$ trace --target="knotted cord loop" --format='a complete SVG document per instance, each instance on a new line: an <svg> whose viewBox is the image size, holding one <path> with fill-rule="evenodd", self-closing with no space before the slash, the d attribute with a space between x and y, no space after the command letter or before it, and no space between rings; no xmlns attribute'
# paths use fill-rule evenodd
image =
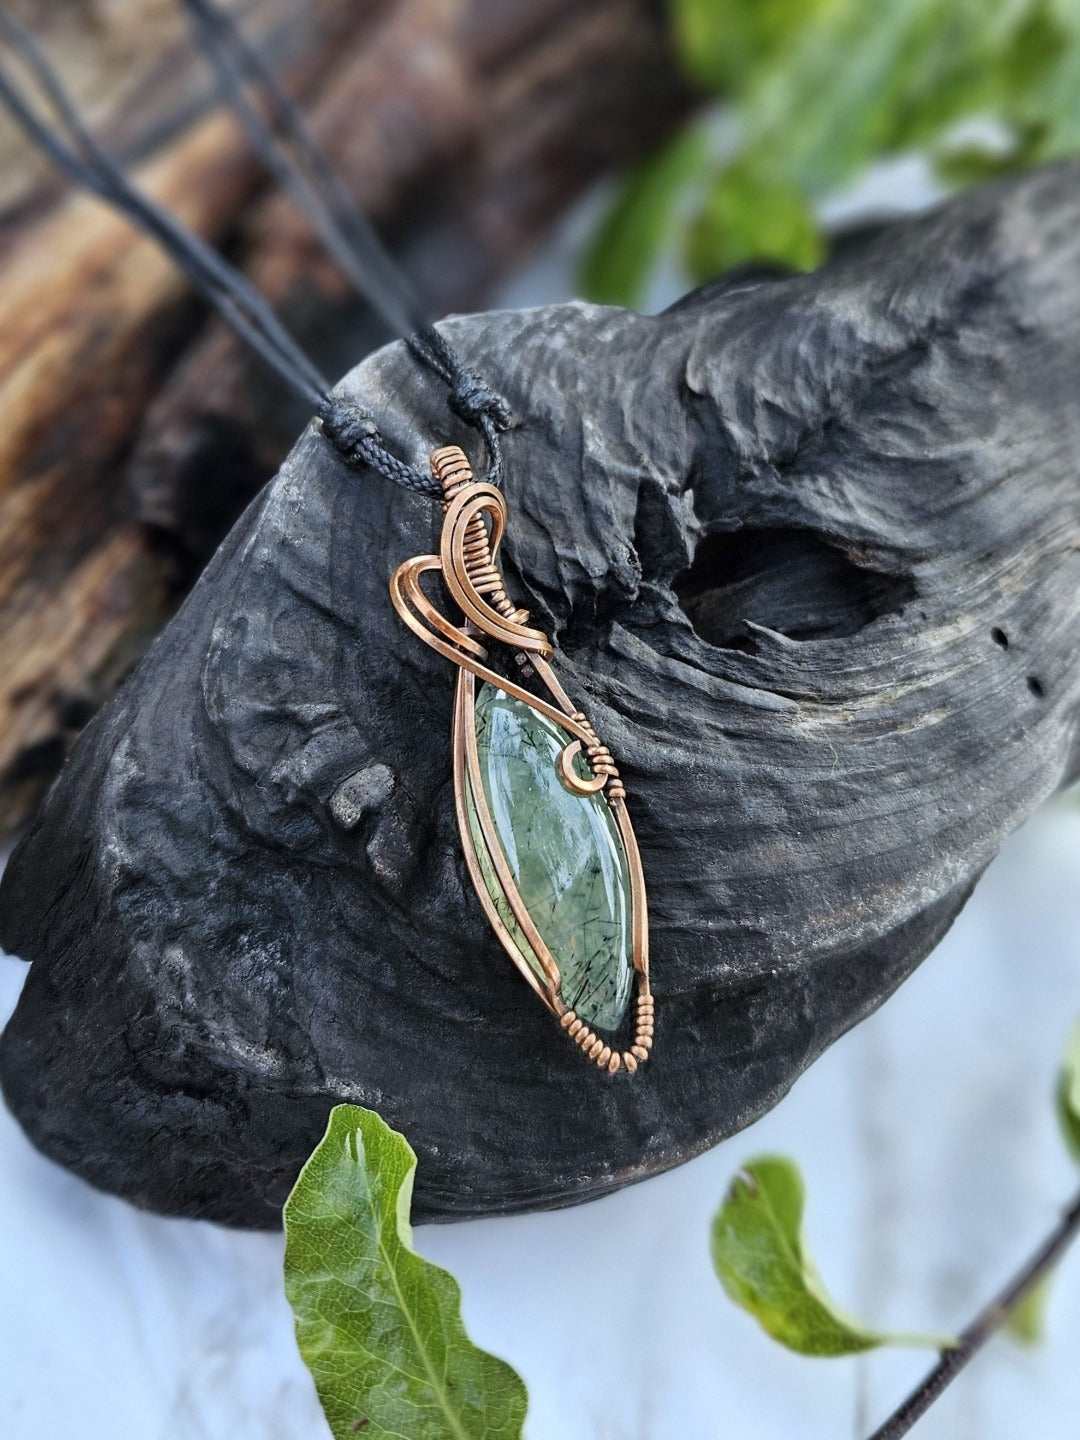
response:
<svg viewBox="0 0 1080 1440"><path fill-rule="evenodd" d="M514 420L513 412L507 400L478 375L464 367L443 334L432 325L408 337L406 342L412 354L441 378L449 387L448 406L458 417L481 433L488 451L490 465L484 480L496 486L501 483L501 453L498 436L510 428Z"/></svg>
<svg viewBox="0 0 1080 1440"><path fill-rule="evenodd" d="M317 411L324 433L348 464L369 466L395 483L413 492L437 498L441 495L441 487L431 476L409 466L391 453L382 442L377 423L359 405L344 396L329 394L324 397Z"/></svg>
<svg viewBox="0 0 1080 1440"><path fill-rule="evenodd" d="M478 428L483 420L487 419L498 434L507 430L512 422L512 412L506 399L495 391L480 377L473 372L462 371L448 397L449 408L471 427Z"/></svg>

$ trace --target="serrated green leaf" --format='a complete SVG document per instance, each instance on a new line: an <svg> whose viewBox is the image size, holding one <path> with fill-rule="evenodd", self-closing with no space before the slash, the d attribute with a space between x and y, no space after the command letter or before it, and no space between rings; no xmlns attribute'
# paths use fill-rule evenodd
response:
<svg viewBox="0 0 1080 1440"><path fill-rule="evenodd" d="M837 1356L855 1354L889 1344L949 1348L954 1342L940 1337L884 1334L871 1330L843 1314L827 1294L806 1245L803 1233L805 1190L798 1168L785 1157L765 1156L747 1163L735 1178L713 1222L711 1238L712 1259L723 1288L736 1303L755 1317L768 1334L797 1353L815 1356Z"/></svg>
<svg viewBox="0 0 1080 1440"><path fill-rule="evenodd" d="M644 282L666 235L670 233L679 199L691 179L702 169L706 147L704 134L694 126L631 171L622 184L586 252L581 271L582 293L599 303L630 305L639 300Z"/></svg>
<svg viewBox="0 0 1080 1440"><path fill-rule="evenodd" d="M1064 1138L1073 1157L1080 1164L1080 1022L1073 1029L1068 1043L1057 1086L1056 1099L1058 1116Z"/></svg>
<svg viewBox="0 0 1080 1440"><path fill-rule="evenodd" d="M1033 1349L1042 1342L1045 1334L1046 1312L1052 1278L1052 1271L1030 1289L1010 1314L1005 1323L1006 1333L1019 1344Z"/></svg>
<svg viewBox="0 0 1080 1440"><path fill-rule="evenodd" d="M311 1372L334 1440L405 1440L520 1440L527 1402L524 1384L508 1364L472 1345L462 1324L458 1283L449 1273L421 1258L412 1247L409 1215L416 1158L408 1143L371 1111L343 1104L332 1111L325 1136L304 1167L284 1208L286 1293L294 1313L299 1349Z"/></svg>

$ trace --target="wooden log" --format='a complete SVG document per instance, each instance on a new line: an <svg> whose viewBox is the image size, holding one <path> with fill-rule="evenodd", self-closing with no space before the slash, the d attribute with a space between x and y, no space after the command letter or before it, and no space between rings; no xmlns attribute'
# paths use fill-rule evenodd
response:
<svg viewBox="0 0 1080 1440"><path fill-rule="evenodd" d="M130 163L152 156L207 109L214 88L207 64L192 40L182 5L171 0L11 0L6 7L31 30L62 76L77 105L112 151ZM297 96L310 93L329 69L379 21L394 0L255 0L218 0L239 21L255 46ZM0 127L0 236L56 201L66 186L45 157L28 152L21 130L5 121Z"/></svg>
<svg viewBox="0 0 1080 1440"><path fill-rule="evenodd" d="M454 668L404 630L387 597L388 576L403 559L433 550L433 503L345 465L316 426L307 432L122 692L92 723L0 883L0 942L34 963L0 1048L0 1075L9 1104L38 1146L92 1181L153 1209L269 1226L335 1101L376 1107L418 1150L415 1214L434 1219L572 1204L674 1166L758 1117L835 1038L884 1000L943 934L1006 835L1080 767L1080 416L1074 398L1080 363L1080 165L1074 161L964 195L944 209L855 243L816 275L718 281L657 318L575 304L447 321L464 363L499 382L518 420L505 438L508 587L557 643L559 676L617 757L651 894L655 1051L636 1075L600 1075L567 1040L494 940L470 886L455 827L449 736ZM449 420L443 388L394 345L353 371L345 389L378 416L397 451L418 466L435 440L472 446L472 434Z"/></svg>
<svg viewBox="0 0 1080 1440"><path fill-rule="evenodd" d="M182 280L150 244L89 200L66 196L35 172L9 204L0 306L0 835L23 820L57 767L76 724L103 700L307 418L190 298ZM602 0L585 14L566 0L410 0L360 7L320 0L317 23L296 36L296 6L283 0L255 0L242 13L268 55L283 58L290 87L308 98L312 124L361 203L411 252L416 270L440 277L439 309L474 305L587 181L656 138L687 103L645 0ZM147 96L144 118L155 140L137 178L199 232L240 252L253 276L334 375L384 337L319 251L307 224L281 196L260 200L266 180L234 121L211 105L205 76L154 90L162 59L151 47L122 114L104 103L101 124L125 154L139 149L132 97ZM87 99L107 93L102 74L83 80ZM167 55L186 55L184 38L171 27ZM0 180L11 184L12 166L0 151ZM124 569L116 572L100 562L108 554Z"/></svg>
<svg viewBox="0 0 1080 1440"><path fill-rule="evenodd" d="M619 155L646 146L686 103L669 67L655 64L656 33L631 2L608 0L587 9L544 2L555 22L542 26L536 6L465 10L429 4L397 10L322 96L311 117L314 131L369 217L392 229L395 206L410 213L399 242L420 292L429 298L434 314L483 304L494 281L529 250L553 214ZM213 324L148 412L128 470L140 518L177 540L203 564L227 527L191 492L220 487L218 448L227 436L234 517L274 469L307 417L220 323ZM364 307L352 302L345 281L323 253L310 225L286 196L272 195L257 207L247 228L249 272L332 375L388 337Z"/></svg>

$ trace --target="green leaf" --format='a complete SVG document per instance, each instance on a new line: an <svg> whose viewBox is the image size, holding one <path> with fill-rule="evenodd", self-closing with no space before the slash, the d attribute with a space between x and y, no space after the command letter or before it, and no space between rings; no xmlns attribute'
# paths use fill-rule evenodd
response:
<svg viewBox="0 0 1080 1440"><path fill-rule="evenodd" d="M1011 6L986 6L983 0L962 0L945 7L937 0L835 0L815 23L800 29L783 65L765 68L747 94L744 106L744 158L756 168L767 168L814 199L849 181L874 157L921 145L954 121L983 111L993 98L993 63L1005 43L1002 17Z"/></svg>
<svg viewBox="0 0 1080 1440"><path fill-rule="evenodd" d="M798 269L812 269L823 258L824 244L817 221L802 195L792 186L767 179L741 163L727 167L719 173L687 235L685 259L693 279L703 281L728 268L747 261L773 261Z"/></svg>
<svg viewBox="0 0 1080 1440"><path fill-rule="evenodd" d="M1055 1093L1056 1108L1065 1142L1074 1158L1080 1163L1080 1021L1074 1027L1069 1038ZM1043 1338L1045 1330L1045 1315L1054 1271L1050 1271L1027 1293L1005 1322L1007 1331L1019 1343L1029 1346L1037 1345Z"/></svg>
<svg viewBox="0 0 1080 1440"><path fill-rule="evenodd" d="M832 6L833 0L728 0L728 4L711 0L674 0L672 11L677 44L687 71L706 87L724 94L738 94L760 69L779 63L794 45L797 35Z"/></svg>
<svg viewBox="0 0 1080 1440"><path fill-rule="evenodd" d="M1080 7L1075 0L1026 0L1024 21L1013 37L1001 66L1004 92L1003 114L1027 139L1027 158L1037 161L1075 152L1080 146Z"/></svg>
<svg viewBox="0 0 1080 1440"><path fill-rule="evenodd" d="M1044 1338L1046 1325L1046 1312L1053 1272L1045 1276L1027 1292L1005 1321L1005 1329L1012 1339L1023 1346L1032 1348L1040 1344Z"/></svg>
<svg viewBox="0 0 1080 1440"><path fill-rule="evenodd" d="M839 1356L863 1352L887 1344L950 1348L954 1342L939 1337L879 1334L844 1315L829 1298L807 1249L802 1228L806 1192L798 1168L785 1157L766 1156L747 1163L734 1180L712 1226L711 1245L713 1264L728 1296L755 1317L768 1334L797 1353L815 1356Z"/></svg>
<svg viewBox="0 0 1080 1440"><path fill-rule="evenodd" d="M995 149L973 144L956 146L945 146L932 154L934 173L944 184L955 187L992 180L1015 170L1025 157L1020 147L1009 150Z"/></svg>
<svg viewBox="0 0 1080 1440"><path fill-rule="evenodd" d="M673 28L684 65L697 81L731 105L737 142L732 168L713 180L705 205L686 227L670 209L665 223L686 230L682 245L697 279L745 259L778 259L804 268L820 250L820 241L809 217L821 202L851 183L874 160L900 152L929 151L944 183L960 184L1024 164L1080 151L1080 0L859 0L670 0ZM1003 138L1001 147L954 143L956 128L988 121ZM654 236L636 255L650 259L661 242Z"/></svg>
<svg viewBox="0 0 1080 1440"><path fill-rule="evenodd" d="M600 303L631 305L639 299L648 273L672 227L679 200L693 176L702 169L706 147L704 132L693 126L652 157L635 167L624 181L585 254L580 281L585 295Z"/></svg>
<svg viewBox="0 0 1080 1440"><path fill-rule="evenodd" d="M409 1216L416 1157L406 1141L371 1111L343 1104L332 1111L326 1134L304 1167L285 1206L285 1279L300 1351L311 1372L335 1440L351 1440L358 1433L371 1440L520 1440L527 1400L524 1384L510 1366L471 1344L460 1317L460 1290L453 1276L418 1256L412 1246Z"/></svg>
<svg viewBox="0 0 1080 1440"><path fill-rule="evenodd" d="M1080 1022L1073 1029L1067 1046L1065 1059L1059 1075L1056 1098L1059 1121L1067 1145L1074 1158L1080 1163Z"/></svg>

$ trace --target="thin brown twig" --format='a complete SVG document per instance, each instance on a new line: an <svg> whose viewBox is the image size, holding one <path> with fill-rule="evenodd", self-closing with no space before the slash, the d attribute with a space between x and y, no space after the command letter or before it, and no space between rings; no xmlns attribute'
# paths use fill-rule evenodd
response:
<svg viewBox="0 0 1080 1440"><path fill-rule="evenodd" d="M870 1436L868 1440L898 1440L905 1436L973 1357L1004 1324L1028 1293L1049 1274L1069 1246L1080 1234L1080 1194L1078 1194L1053 1230L1000 1295L986 1307L960 1335L955 1346L941 1353L940 1361L896 1411Z"/></svg>

